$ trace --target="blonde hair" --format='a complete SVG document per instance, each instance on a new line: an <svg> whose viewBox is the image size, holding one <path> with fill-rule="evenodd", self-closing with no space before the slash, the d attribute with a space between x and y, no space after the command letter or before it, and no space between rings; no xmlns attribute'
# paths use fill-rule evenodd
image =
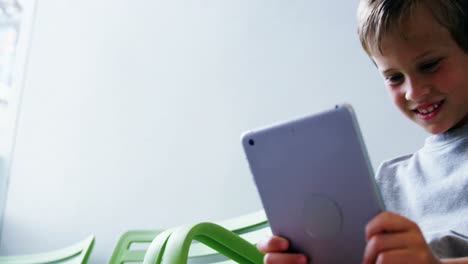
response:
<svg viewBox="0 0 468 264"><path fill-rule="evenodd" d="M399 32L404 36L403 27L414 11L422 6L427 7L439 24L446 28L459 46L466 52L468 52L468 0L360 0L357 16L358 22L358 33L362 46L369 56L372 50L377 50L382 52L381 47L382 38L391 32Z"/></svg>

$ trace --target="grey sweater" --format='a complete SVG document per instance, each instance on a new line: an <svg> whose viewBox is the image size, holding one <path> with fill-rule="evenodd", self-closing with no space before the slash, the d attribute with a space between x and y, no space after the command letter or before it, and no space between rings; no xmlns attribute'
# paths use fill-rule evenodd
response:
<svg viewBox="0 0 468 264"><path fill-rule="evenodd" d="M433 251L438 257L459 257L468 256L468 123L463 126L446 132L428 137L420 150L413 154L400 157L384 162L380 165L376 176L387 210L395 212L408 218L418 223L425 237Z"/></svg>

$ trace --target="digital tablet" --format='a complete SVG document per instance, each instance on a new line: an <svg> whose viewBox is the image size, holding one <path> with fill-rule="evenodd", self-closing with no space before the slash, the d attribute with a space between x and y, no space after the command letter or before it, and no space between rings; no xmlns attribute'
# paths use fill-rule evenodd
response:
<svg viewBox="0 0 468 264"><path fill-rule="evenodd" d="M362 263L365 246L365 224L385 208L374 179L373 171L353 109L349 104L343 104L329 110L291 121L247 132L242 135L242 144L257 188L273 234L289 239L291 252L300 252L308 256L310 263L325 264Z"/></svg>

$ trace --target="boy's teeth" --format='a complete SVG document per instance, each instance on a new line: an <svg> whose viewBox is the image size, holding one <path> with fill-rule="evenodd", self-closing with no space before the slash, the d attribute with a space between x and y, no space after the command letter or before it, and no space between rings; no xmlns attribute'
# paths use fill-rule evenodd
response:
<svg viewBox="0 0 468 264"><path fill-rule="evenodd" d="M434 105L429 107L426 109L418 109L418 113L419 112L423 114L431 113L432 112L439 107L439 104L434 104Z"/></svg>

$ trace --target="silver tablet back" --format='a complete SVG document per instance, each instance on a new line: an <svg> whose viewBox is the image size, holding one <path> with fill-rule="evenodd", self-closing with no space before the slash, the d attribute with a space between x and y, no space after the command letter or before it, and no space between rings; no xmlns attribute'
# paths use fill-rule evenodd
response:
<svg viewBox="0 0 468 264"><path fill-rule="evenodd" d="M365 245L365 226L368 221L384 209L382 201L373 177L373 173L353 109L348 105L342 105L330 110L300 119L245 133L242 137L242 141L249 165L273 233L290 239L292 251L305 253L313 264L361 263Z"/></svg>

